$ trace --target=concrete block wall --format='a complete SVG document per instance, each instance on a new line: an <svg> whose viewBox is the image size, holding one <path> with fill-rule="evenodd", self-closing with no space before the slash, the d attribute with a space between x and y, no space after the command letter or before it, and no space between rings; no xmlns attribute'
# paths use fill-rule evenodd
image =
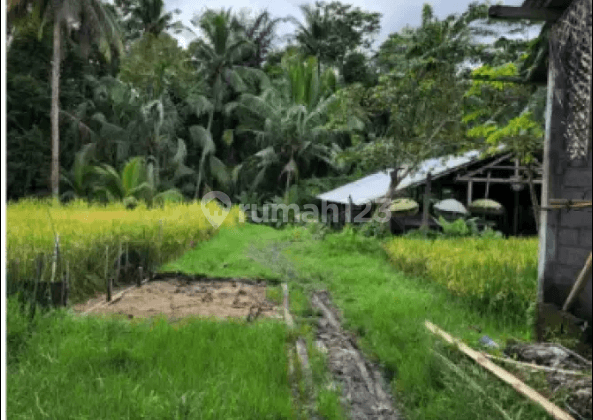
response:
<svg viewBox="0 0 593 420"><path fill-rule="evenodd" d="M585 210L553 210L547 212L546 223L542 226L546 237L542 244L545 248L540 254L540 258L545 257L543 264L543 272L540 276L541 287L544 303L551 303L561 307L565 301L592 248L593 210L589 208ZM592 154L590 148L587 159L572 161L567 157L567 145L563 134L560 107L556 102L552 107L551 120L549 126L549 137L547 162L549 166L547 177L544 181L548 199L592 199ZM575 303L571 312L575 315L592 323L592 292L591 277L585 289Z"/></svg>

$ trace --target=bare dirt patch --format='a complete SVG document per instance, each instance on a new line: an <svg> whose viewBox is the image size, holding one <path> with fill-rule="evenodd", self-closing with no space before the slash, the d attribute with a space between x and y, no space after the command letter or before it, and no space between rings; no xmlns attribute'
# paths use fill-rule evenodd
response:
<svg viewBox="0 0 593 420"><path fill-rule="evenodd" d="M349 408L351 420L397 420L402 418L394 407L394 402L387 383L383 378L378 368L365 359L363 355L359 352L353 338L342 329L339 320L339 315L336 309L332 307L328 292L323 291L313 294L312 305L324 314L319 320L317 336L317 347L327 355L330 370L336 379L341 383L346 404Z"/></svg>
<svg viewBox="0 0 593 420"><path fill-rule="evenodd" d="M137 288L133 287L122 296L107 304L94 309L89 313L126 315L130 318L145 318L157 316L164 316L170 319L175 319L193 316L224 318L245 318L250 321L260 317L277 318L281 316L277 306L266 299L266 285L262 283L249 283L233 280L210 280L194 281L173 278L149 282ZM106 300L104 295L83 304L75 305L74 310L82 313L92 308L100 302Z"/></svg>

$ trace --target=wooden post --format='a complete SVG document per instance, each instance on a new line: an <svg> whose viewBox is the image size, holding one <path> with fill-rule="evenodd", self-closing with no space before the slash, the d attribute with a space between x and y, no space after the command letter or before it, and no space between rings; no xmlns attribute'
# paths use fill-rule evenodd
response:
<svg viewBox="0 0 593 420"><path fill-rule="evenodd" d="M431 193L432 185L432 174L429 172L427 175L426 182L424 198L423 209L423 213L422 224L421 229L428 230L428 225L429 209Z"/></svg>
<svg viewBox="0 0 593 420"><path fill-rule="evenodd" d="M121 268L122 249L121 238L119 241L118 247L118 251L116 264L115 283L118 284Z"/></svg>
<svg viewBox="0 0 593 420"><path fill-rule="evenodd" d="M467 204L468 208L471 204L473 199L473 181L468 181L468 185L467 200Z"/></svg>
<svg viewBox="0 0 593 420"><path fill-rule="evenodd" d="M519 210L519 197L520 199L519 191L514 191L514 204L513 225L513 233L515 236L518 234Z"/></svg>
<svg viewBox="0 0 593 420"><path fill-rule="evenodd" d="M54 252L52 258L52 265L50 283L54 283L57 268L59 249L59 235L56 235L55 240L54 248Z"/></svg>
<svg viewBox="0 0 593 420"><path fill-rule="evenodd" d="M107 298L107 302L111 301L112 290L112 284L108 269L109 265L109 246L106 246L105 272L104 273L106 281L107 295L106 300Z"/></svg>
<svg viewBox="0 0 593 420"><path fill-rule="evenodd" d="M138 269L139 271L139 275L137 281L137 287L140 287L142 283L143 272L143 268L141 265Z"/></svg>
<svg viewBox="0 0 593 420"><path fill-rule="evenodd" d="M530 194L533 207L534 215L537 230L539 234L540 221L539 219L540 217L540 208L535 190L533 179L533 174L530 166L526 171L528 175L529 185Z"/></svg>
<svg viewBox="0 0 593 420"><path fill-rule="evenodd" d="M353 223L353 201L351 196L350 194L348 199L349 201L347 212L346 218L347 217L346 223L348 224Z"/></svg>
<svg viewBox="0 0 593 420"><path fill-rule="evenodd" d="M485 198L487 199L489 197L490 181L491 175L491 171L488 171L487 176L486 187Z"/></svg>

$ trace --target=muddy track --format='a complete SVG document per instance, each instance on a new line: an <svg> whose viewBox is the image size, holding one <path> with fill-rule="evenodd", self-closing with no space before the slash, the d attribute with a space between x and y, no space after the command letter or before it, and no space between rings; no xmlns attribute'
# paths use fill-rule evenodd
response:
<svg viewBox="0 0 593 420"><path fill-rule="evenodd" d="M351 420L399 420L404 419L394 407L393 398L377 367L366 361L353 342L350 336L345 333L341 326L338 313L333 307L328 293L323 291L312 294L312 307L319 309L323 315L318 322L317 346L327 354L329 369L341 384L345 398L349 407Z"/></svg>

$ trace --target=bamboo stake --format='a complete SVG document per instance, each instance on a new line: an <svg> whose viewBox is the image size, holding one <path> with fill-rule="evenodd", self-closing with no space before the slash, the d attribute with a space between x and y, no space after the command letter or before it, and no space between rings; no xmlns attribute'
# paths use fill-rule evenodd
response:
<svg viewBox="0 0 593 420"><path fill-rule="evenodd" d="M567 370L545 366L543 366L531 363L527 363L505 358L499 357L492 355L488 354L484 354L487 358L518 366L527 369L537 370L549 372L553 373L557 373L569 375L590 377L591 375L586 373L572 370Z"/></svg>
<svg viewBox="0 0 593 420"><path fill-rule="evenodd" d="M457 346L461 351L480 365L488 370L502 380L513 387L514 389L542 407L556 420L575 420L573 417L541 395L530 387L508 372L486 358L483 354L472 349L457 339L456 339L427 320L424 325L433 333L439 336L449 343Z"/></svg>
<svg viewBox="0 0 593 420"><path fill-rule="evenodd" d="M63 284L62 291L62 295L61 300L62 298L62 304L67 307L67 291L69 288L70 278L69 265L69 261L66 261L66 273Z"/></svg>
<svg viewBox="0 0 593 420"><path fill-rule="evenodd" d="M104 276L105 274L107 292L106 297L107 302L111 301L112 287L112 283L108 273L109 261L109 247L107 244L106 248L105 269L105 271Z"/></svg>
<svg viewBox="0 0 593 420"><path fill-rule="evenodd" d="M119 278L121 270L122 247L121 240L121 238L118 242L118 249L117 260L116 264L117 264L116 268L115 281L116 284L119 284Z"/></svg>
<svg viewBox="0 0 593 420"><path fill-rule="evenodd" d="M294 328L294 322L292 317L289 311L288 288L287 283L283 283L282 285L283 293L283 304L284 318L287 325L290 329Z"/></svg>
<svg viewBox="0 0 593 420"><path fill-rule="evenodd" d="M585 265L578 276L564 305L561 311L568 311L571 306L582 290L586 284L586 282L589 278L590 272L591 274L593 253L590 253L586 261Z"/></svg>

